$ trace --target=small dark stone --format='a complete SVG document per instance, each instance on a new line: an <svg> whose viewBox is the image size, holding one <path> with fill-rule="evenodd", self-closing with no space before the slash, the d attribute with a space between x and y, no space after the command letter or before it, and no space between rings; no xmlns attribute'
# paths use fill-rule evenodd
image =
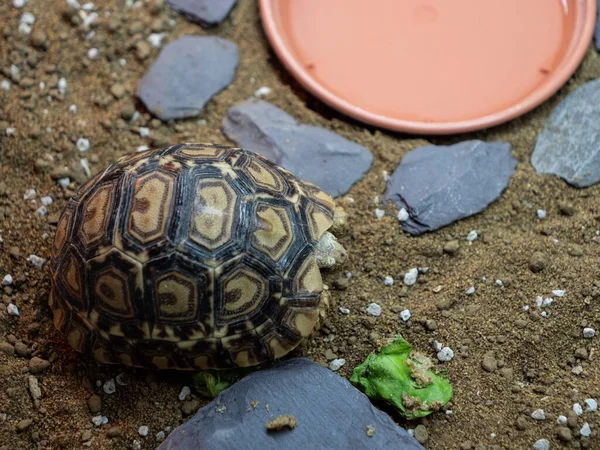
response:
<svg viewBox="0 0 600 450"><path fill-rule="evenodd" d="M557 435L559 439L560 440L564 442L568 442L572 440L573 436L570 428L566 427L559 427L557 430Z"/></svg>
<svg viewBox="0 0 600 450"><path fill-rule="evenodd" d="M527 420L523 417L521 416L517 418L515 425L517 429L522 431L526 430L529 426L529 424Z"/></svg>
<svg viewBox="0 0 600 450"><path fill-rule="evenodd" d="M238 50L233 42L214 36L185 36L165 46L138 86L137 95L152 113L164 121L194 117L200 114L208 101L232 82L238 65Z"/></svg>
<svg viewBox="0 0 600 450"><path fill-rule="evenodd" d="M44 371L48 368L50 367L50 362L46 360L44 360L36 356L34 356L29 362L29 371L34 374L36 374L40 373Z"/></svg>
<svg viewBox="0 0 600 450"><path fill-rule="evenodd" d="M429 437L428 432L425 426L423 425L418 425L414 430L414 436L417 441L422 444L425 444L428 440Z"/></svg>
<svg viewBox="0 0 600 450"><path fill-rule="evenodd" d="M18 432L22 432L26 430L31 426L33 422L32 419L23 419L17 423L17 430Z"/></svg>
<svg viewBox="0 0 600 450"><path fill-rule="evenodd" d="M33 46L37 48L42 50L47 49L48 45L48 39L46 33L42 30L37 28L30 34L30 41Z"/></svg>
<svg viewBox="0 0 600 450"><path fill-rule="evenodd" d="M366 396L355 388L345 379L309 360L302 358L295 358L278 363L264 370L253 372L223 392L209 404L199 410L195 416L173 431L157 450L189 450L193 449L214 450L245 448L303 450L316 447L335 449L356 448L424 450L420 444L388 416L374 407ZM298 425L292 430L286 428L276 432L267 432L265 427L267 423L282 415L293 416ZM421 439L426 440L427 431L422 425L416 432ZM257 399L260 403L255 409L251 406ZM340 420L339 411L344 411L344 420ZM374 429L375 433L368 433L367 429Z"/></svg>
<svg viewBox="0 0 600 450"><path fill-rule="evenodd" d="M136 109L134 105L132 104L127 104L122 107L121 106L120 114L121 118L128 121L131 120L135 113Z"/></svg>
<svg viewBox="0 0 600 450"><path fill-rule="evenodd" d="M87 401L88 407L91 413L96 414L100 412L101 411L101 407L102 405L100 396L99 396L95 394L91 396L90 396Z"/></svg>
<svg viewBox="0 0 600 450"><path fill-rule="evenodd" d="M15 348L8 342L0 342L0 352L2 352L10 356L13 356L15 353Z"/></svg>
<svg viewBox="0 0 600 450"><path fill-rule="evenodd" d="M542 271L547 265L546 257L543 253L539 252L535 252L531 257L529 263L529 269L534 273L538 273Z"/></svg>
<svg viewBox="0 0 600 450"><path fill-rule="evenodd" d="M577 359L581 359L583 360L588 359L588 352L586 348L582 347L581 348L577 348L574 353L574 355Z"/></svg>
<svg viewBox="0 0 600 450"><path fill-rule="evenodd" d="M205 27L219 24L227 17L237 1L238 0L167 0L171 7L177 12L185 16L188 20L199 24Z"/></svg>
<svg viewBox="0 0 600 450"><path fill-rule="evenodd" d="M579 427L578 419L578 415L572 410L567 411L567 424L569 428L574 429L578 429Z"/></svg>
<svg viewBox="0 0 600 450"><path fill-rule="evenodd" d="M184 401L181 407L181 410L185 418L195 413L198 408L199 404L198 400L193 399L195 400Z"/></svg>
<svg viewBox="0 0 600 450"><path fill-rule="evenodd" d="M494 357L488 356L483 359L481 364L483 369L488 372L494 372L497 370L498 366L497 360Z"/></svg>
<svg viewBox="0 0 600 450"><path fill-rule="evenodd" d="M435 230L461 219L479 213L499 197L507 186L517 164L516 160L511 153L511 144L502 142L485 142L477 140L470 140L447 146L428 145L410 151L403 159L388 181L384 199L395 203L398 209L404 208L409 214L409 218L401 223L403 229L411 234L416 235Z"/></svg>
<svg viewBox="0 0 600 450"><path fill-rule="evenodd" d="M125 93L126 93L125 88L122 84L118 83L117 83L112 86L110 90L112 95L117 99L120 99L124 97Z"/></svg>
<svg viewBox="0 0 600 450"><path fill-rule="evenodd" d="M245 149L259 154L290 171L300 178L313 183L333 197L345 194L369 169L374 158L369 150L330 131L319 127L300 124L291 116L268 102L258 101L244 103L231 108L223 120L223 132L232 140Z"/></svg>
<svg viewBox="0 0 600 450"><path fill-rule="evenodd" d="M117 438L122 436L123 434L122 430L118 427L115 426L108 429L107 432L108 437L113 438Z"/></svg>
<svg viewBox="0 0 600 450"><path fill-rule="evenodd" d="M29 356L31 352L27 345L22 342L23 341L19 341L15 343L15 351L17 355L24 358Z"/></svg>
<svg viewBox="0 0 600 450"><path fill-rule="evenodd" d="M458 240L453 240L448 242L444 245L443 250L444 252L452 255L456 254L459 250L460 249L460 245Z"/></svg>
<svg viewBox="0 0 600 450"><path fill-rule="evenodd" d="M560 214L561 214L565 216L573 216L575 213L575 209L571 203L565 202L560 202L558 205L559 210Z"/></svg>

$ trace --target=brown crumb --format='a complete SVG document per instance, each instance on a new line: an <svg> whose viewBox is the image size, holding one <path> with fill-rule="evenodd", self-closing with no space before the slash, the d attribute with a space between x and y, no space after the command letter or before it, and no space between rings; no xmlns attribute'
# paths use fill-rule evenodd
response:
<svg viewBox="0 0 600 450"><path fill-rule="evenodd" d="M260 403L256 400L254 400L251 402L251 406L253 409L257 409L256 408L259 404Z"/></svg>
<svg viewBox="0 0 600 450"><path fill-rule="evenodd" d="M266 427L268 431L279 431L286 427L293 430L297 425L297 421L293 415L281 415L270 421L266 423Z"/></svg>
<svg viewBox="0 0 600 450"><path fill-rule="evenodd" d="M366 433L368 437L373 437L375 433L375 427L371 425L368 425L366 428Z"/></svg>

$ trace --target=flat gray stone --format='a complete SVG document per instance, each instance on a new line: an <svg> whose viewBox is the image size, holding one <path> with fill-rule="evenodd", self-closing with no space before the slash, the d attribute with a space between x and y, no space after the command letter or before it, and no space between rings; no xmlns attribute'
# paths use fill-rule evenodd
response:
<svg viewBox="0 0 600 450"><path fill-rule="evenodd" d="M388 181L384 199L393 201L399 209L404 208L409 214L409 218L401 223L404 230L413 235L436 230L463 218L479 213L499 197L508 184L518 162L511 156L511 145L503 142L484 142L476 140L469 140L449 146L424 146L411 151L403 159Z"/></svg>
<svg viewBox="0 0 600 450"><path fill-rule="evenodd" d="M232 42L216 36L185 36L165 46L138 86L137 95L151 112L162 120L182 119L198 116L211 98L230 84L234 78L239 60L237 46Z"/></svg>
<svg viewBox="0 0 600 450"><path fill-rule="evenodd" d="M223 121L223 131L232 140L245 149L258 153L295 174L302 179L311 182L333 197L345 194L369 170L374 157L368 149L323 128L301 124L291 116L275 106L265 101L251 101L236 106L230 109Z"/></svg>
<svg viewBox="0 0 600 450"><path fill-rule="evenodd" d="M157 450L207 450L284 449L288 450L327 449L371 449L424 450L420 444L386 414L373 407L368 398L345 379L305 358L295 358L277 364L272 368L252 373L223 392L212 402L199 410L193 418L173 431ZM266 423L281 415L293 415L297 423L296 428L277 431L266 431ZM369 425L374 426L374 436L368 437L366 431ZM258 402L257 406L252 408L252 402Z"/></svg>
<svg viewBox="0 0 600 450"><path fill-rule="evenodd" d="M590 186L600 181L600 80L594 80L583 85L571 93L553 110L537 140L531 160L536 172L558 175L574 186L581 188Z"/></svg>
<svg viewBox="0 0 600 450"><path fill-rule="evenodd" d="M167 0L172 9L185 16L187 20L199 24L205 27L212 26L222 23L229 14L238 0Z"/></svg>

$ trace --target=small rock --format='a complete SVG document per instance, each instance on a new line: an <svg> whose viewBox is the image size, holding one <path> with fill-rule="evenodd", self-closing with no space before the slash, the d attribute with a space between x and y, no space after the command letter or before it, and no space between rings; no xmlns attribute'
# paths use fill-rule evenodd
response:
<svg viewBox="0 0 600 450"><path fill-rule="evenodd" d="M454 353L452 349L448 347L444 347L437 353L437 357L439 361L443 362L447 362L452 360L454 356Z"/></svg>
<svg viewBox="0 0 600 450"><path fill-rule="evenodd" d="M13 284L13 279L11 275L10 274L6 274L3 278L1 283L3 287L4 286L9 286Z"/></svg>
<svg viewBox="0 0 600 450"><path fill-rule="evenodd" d="M596 332L595 331L593 328L584 328L583 331L583 337L589 339L594 337Z"/></svg>
<svg viewBox="0 0 600 450"><path fill-rule="evenodd" d="M586 421L580 430L580 435L584 437L589 437L591 434L591 428L590 426Z"/></svg>
<svg viewBox="0 0 600 450"><path fill-rule="evenodd" d="M17 430L18 432L22 432L26 430L31 426L33 422L32 419L23 419L17 423Z"/></svg>
<svg viewBox="0 0 600 450"><path fill-rule="evenodd" d="M435 230L461 219L483 211L487 206L498 198L506 187L515 169L517 162L511 155L511 145L507 143L471 140L448 146L440 146L430 145L418 148L405 155L401 163L388 180L384 199L395 203L398 209L404 208L411 211L409 219L401 223L402 228L411 234L416 235Z"/></svg>
<svg viewBox="0 0 600 450"><path fill-rule="evenodd" d="M35 356L29 360L29 371L34 374L38 374L41 373L50 367L50 362L46 360L40 358L36 356Z"/></svg>
<svg viewBox="0 0 600 450"><path fill-rule="evenodd" d="M557 429L557 436L560 440L564 442L568 442L572 440L573 437L570 428L562 426Z"/></svg>
<svg viewBox="0 0 600 450"><path fill-rule="evenodd" d="M103 391L107 394L112 394L116 392L116 387L114 379L110 379L104 383L103 386Z"/></svg>
<svg viewBox="0 0 600 450"><path fill-rule="evenodd" d="M483 369L488 372L494 372L496 371L498 366L497 361L494 357L488 356L484 358L483 359L481 364Z"/></svg>
<svg viewBox="0 0 600 450"><path fill-rule="evenodd" d="M19 316L20 314L19 310L17 306L11 303L9 303L6 309L8 314L12 316Z"/></svg>
<svg viewBox="0 0 600 450"><path fill-rule="evenodd" d="M366 310L369 315L377 317L381 316L382 310L380 305L376 303L371 303Z"/></svg>
<svg viewBox="0 0 600 450"><path fill-rule="evenodd" d="M385 276L383 282L385 286L392 286L394 283L394 279L392 277L388 276Z"/></svg>
<svg viewBox="0 0 600 450"><path fill-rule="evenodd" d="M411 312L407 309L406 309L400 312L400 318L405 322L407 322L411 317Z"/></svg>
<svg viewBox="0 0 600 450"><path fill-rule="evenodd" d="M85 442L89 441L92 437L92 431L89 429L83 431L81 438L82 441Z"/></svg>
<svg viewBox="0 0 600 450"><path fill-rule="evenodd" d="M258 153L275 163L287 169L299 177L316 185L331 196L336 197L344 194L368 172L374 157L368 149L323 128L301 124L284 111L265 101L253 101L240 104L229 109L222 123L224 134L244 149Z"/></svg>
<svg viewBox="0 0 600 450"><path fill-rule="evenodd" d="M558 205L559 210L560 214L564 215L565 216L572 216L575 214L575 210L572 204L571 204L567 202L560 202Z"/></svg>
<svg viewBox="0 0 600 450"><path fill-rule="evenodd" d="M573 412L578 416L579 416L583 414L583 410L582 406L578 403L575 403L572 408Z"/></svg>
<svg viewBox="0 0 600 450"><path fill-rule="evenodd" d="M543 253L539 252L535 252L531 257L529 263L529 269L534 273L538 273L542 271L547 265L546 257Z"/></svg>
<svg viewBox="0 0 600 450"><path fill-rule="evenodd" d="M537 217L540 219L545 219L547 215L547 214L546 210L538 209L537 212Z"/></svg>
<svg viewBox="0 0 600 450"><path fill-rule="evenodd" d="M478 234L476 230L471 230L467 236L466 239L467 241L472 242L478 238Z"/></svg>
<svg viewBox="0 0 600 450"><path fill-rule="evenodd" d="M444 245L443 250L446 253L453 255L455 254L459 251L460 245L458 240L453 240L448 242Z"/></svg>
<svg viewBox="0 0 600 450"><path fill-rule="evenodd" d="M550 448L550 444L548 440L546 439L539 439L539 440L535 442L532 446L532 450L549 450Z"/></svg>
<svg viewBox="0 0 600 450"><path fill-rule="evenodd" d="M474 294L476 289L474 288L476 287L472 286L466 290L465 293L466 295L470 295Z"/></svg>
<svg viewBox="0 0 600 450"><path fill-rule="evenodd" d="M415 284L417 280L419 272L417 268L411 268L404 276L404 277L403 281L405 285L410 286L411 286Z"/></svg>
<svg viewBox="0 0 600 450"><path fill-rule="evenodd" d="M36 48L43 50L48 47L48 39L46 33L40 29L36 29L31 33L30 37L30 41L32 45Z"/></svg>
<svg viewBox="0 0 600 450"><path fill-rule="evenodd" d="M83 138L79 138L81 139L78 139L76 145L78 149L80 152L84 152L88 151L90 147L90 143L88 139Z"/></svg>
<svg viewBox="0 0 600 450"><path fill-rule="evenodd" d="M122 430L118 427L112 427L107 430L107 434L109 438L115 438L120 437L123 435Z"/></svg>
<svg viewBox="0 0 600 450"><path fill-rule="evenodd" d="M544 410L540 409L536 409L531 415L532 418L539 421L545 420L546 418Z"/></svg>
<svg viewBox="0 0 600 450"><path fill-rule="evenodd" d="M559 425L563 426L567 424L567 417L563 415L559 415L556 422Z"/></svg>
<svg viewBox="0 0 600 450"><path fill-rule="evenodd" d="M96 414L100 413L102 404L101 403L101 397L95 394L88 398L87 403L89 409L92 414Z"/></svg>
<svg viewBox="0 0 600 450"><path fill-rule="evenodd" d="M142 61L146 60L150 55L152 50L151 46L148 42L144 41L139 41L135 44L136 52L136 56Z"/></svg>
<svg viewBox="0 0 600 450"><path fill-rule="evenodd" d="M429 437L428 432L425 426L423 425L419 425L415 428L414 432L414 436L417 441L422 444L425 444L428 440Z"/></svg>
<svg viewBox="0 0 600 450"><path fill-rule="evenodd" d="M330 362L329 366L330 370L335 371L339 370L346 362L346 360L342 358L338 359L334 359L334 360Z"/></svg>
<svg viewBox="0 0 600 450"><path fill-rule="evenodd" d="M589 398L584 400L586 407L585 411L588 412L593 412L597 410L598 408L598 404L596 400L591 398Z"/></svg>
<svg viewBox="0 0 600 450"><path fill-rule="evenodd" d="M191 394L191 390L189 386L183 386L182 390L180 392L178 397L180 401L184 401L185 400L187 396Z"/></svg>
<svg viewBox="0 0 600 450"><path fill-rule="evenodd" d="M13 346L8 342L0 342L0 352L2 352L10 356L12 356L15 354L15 350Z"/></svg>
<svg viewBox="0 0 600 450"><path fill-rule="evenodd" d="M116 99L120 99L124 97L126 92L125 87L121 84L117 83L117 84L112 85L111 90L110 88L111 93Z"/></svg>
<svg viewBox="0 0 600 450"><path fill-rule="evenodd" d="M149 432L149 428L146 426L140 426L138 430L139 435L146 437L147 436Z"/></svg>
<svg viewBox="0 0 600 450"><path fill-rule="evenodd" d="M205 27L213 26L219 24L224 21L238 0L167 0L173 10L185 16L189 20Z"/></svg>
<svg viewBox="0 0 600 450"><path fill-rule="evenodd" d="M38 379L34 376L29 376L28 379L29 389L33 400L37 400L41 398L42 397L42 393L40 388L39 385Z"/></svg>
<svg viewBox="0 0 600 450"><path fill-rule="evenodd" d="M193 117L199 115L208 101L232 82L238 63L238 51L236 45L232 42L216 36L185 36L167 44L143 78L138 87L137 95L151 112L163 121ZM148 43L142 41L137 45L144 44L149 47Z"/></svg>

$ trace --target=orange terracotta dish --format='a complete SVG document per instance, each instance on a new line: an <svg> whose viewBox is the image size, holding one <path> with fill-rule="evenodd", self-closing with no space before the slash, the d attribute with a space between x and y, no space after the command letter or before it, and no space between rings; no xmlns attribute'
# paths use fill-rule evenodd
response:
<svg viewBox="0 0 600 450"><path fill-rule="evenodd" d="M398 131L429 134L459 133L488 127L507 121L532 109L554 94L568 79L580 63L591 40L596 17L596 0L338 0L261 0L261 13L266 32L276 52L291 73L311 92L333 107L361 121Z"/></svg>

